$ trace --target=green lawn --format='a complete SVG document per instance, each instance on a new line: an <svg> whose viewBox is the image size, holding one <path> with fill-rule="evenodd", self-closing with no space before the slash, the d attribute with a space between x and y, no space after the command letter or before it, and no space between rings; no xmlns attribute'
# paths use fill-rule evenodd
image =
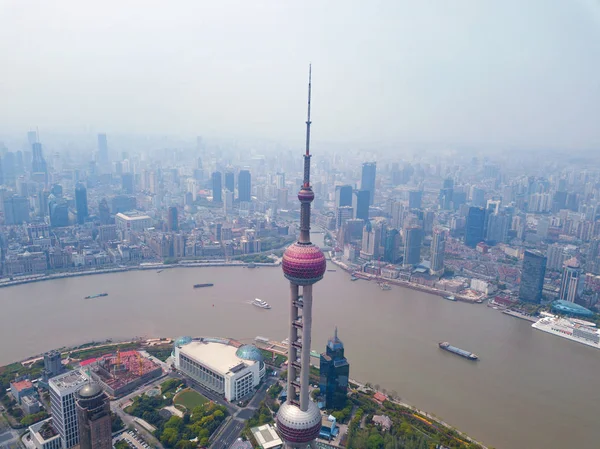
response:
<svg viewBox="0 0 600 449"><path fill-rule="evenodd" d="M204 396L193 390L188 388L182 391L175 396L172 402L177 405L182 405L190 411L196 407L202 405L209 401Z"/></svg>

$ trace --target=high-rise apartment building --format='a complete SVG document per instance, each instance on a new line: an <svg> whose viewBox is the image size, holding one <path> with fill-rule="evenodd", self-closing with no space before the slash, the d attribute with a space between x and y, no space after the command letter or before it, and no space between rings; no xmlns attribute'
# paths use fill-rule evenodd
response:
<svg viewBox="0 0 600 449"><path fill-rule="evenodd" d="M134 177L133 173L123 173L121 176L122 186L122 190L127 194L133 194L134 192Z"/></svg>
<svg viewBox="0 0 600 449"><path fill-rule="evenodd" d="M447 228L437 227L433 231L433 237L431 245L431 250L430 273L433 276L439 276L443 275L444 271L444 258L446 237L448 232Z"/></svg>
<svg viewBox="0 0 600 449"><path fill-rule="evenodd" d="M61 437L63 444L63 449L69 449L79 444L79 433L77 409L75 402L75 395L77 391L89 381L88 377L80 371L69 371L49 380L49 386L51 410L54 425Z"/></svg>
<svg viewBox="0 0 600 449"><path fill-rule="evenodd" d="M290 313L288 359L287 400L280 407L277 414L277 428L284 442L285 449L302 449L312 447L321 430L321 414L316 404L310 400L309 389L313 290L312 286L323 278L326 268L326 260L323 252L310 241L310 222L311 206L314 196L310 182L310 98L311 84L309 76L308 115L307 121L306 148L304 159L304 175L302 187L297 196L301 205L300 234L298 242L289 246L283 255L282 264L284 275L290 282Z"/></svg>
<svg viewBox="0 0 600 449"><path fill-rule="evenodd" d="M221 172L217 171L212 173L212 194L214 203L222 203L222 176Z"/></svg>
<svg viewBox="0 0 600 449"><path fill-rule="evenodd" d="M524 254L519 295L520 299L527 302L536 303L540 303L541 301L547 260L544 255L537 251L526 250Z"/></svg>
<svg viewBox="0 0 600 449"><path fill-rule="evenodd" d="M346 221L353 218L353 208L350 206L341 206L336 209L336 229L340 229Z"/></svg>
<svg viewBox="0 0 600 449"><path fill-rule="evenodd" d="M80 449L112 449L112 436L111 423L110 404L108 398L98 383L94 382L89 382L79 389L76 394L76 407L79 430L79 445Z"/></svg>
<svg viewBox="0 0 600 449"><path fill-rule="evenodd" d="M409 227L404 230L404 249L403 266L409 266L419 264L421 259L420 254L423 233L421 228L417 226L412 226L414 227Z"/></svg>
<svg viewBox="0 0 600 449"><path fill-rule="evenodd" d="M87 189L83 183L79 182L75 189L75 200L76 206L77 224L83 224L88 215Z"/></svg>
<svg viewBox="0 0 600 449"><path fill-rule="evenodd" d="M576 302L578 300L584 285L584 281L582 278L582 274L581 265L578 259L573 257L564 262L563 272L562 275L559 299L570 302Z"/></svg>
<svg viewBox="0 0 600 449"><path fill-rule="evenodd" d="M320 390L320 394L325 398L325 407L329 409L343 409L347 400L347 393L349 378L349 364L344 354L344 347L343 343L338 337L337 327L333 337L329 339L326 347L326 351L320 355L320 366L319 364L320 378L319 384Z"/></svg>
<svg viewBox="0 0 600 449"><path fill-rule="evenodd" d="M369 219L369 197L370 193L366 190L355 190L352 199L352 206L354 213L354 218L358 219L367 220Z"/></svg>
<svg viewBox="0 0 600 449"><path fill-rule="evenodd" d="M482 207L470 207L467 216L465 234L465 245L474 248L479 243L484 240L485 210Z"/></svg>
<svg viewBox="0 0 600 449"><path fill-rule="evenodd" d="M367 162L362 164L361 190L365 190L369 192L369 205L372 205L374 202L375 186L376 180L376 162Z"/></svg>
<svg viewBox="0 0 600 449"><path fill-rule="evenodd" d="M174 232L179 230L178 217L178 211L176 206L170 206L168 209L168 214L167 221L168 229L170 232Z"/></svg>
<svg viewBox="0 0 600 449"><path fill-rule="evenodd" d="M239 171L238 178L238 194L240 202L251 202L251 175L250 170L244 169Z"/></svg>

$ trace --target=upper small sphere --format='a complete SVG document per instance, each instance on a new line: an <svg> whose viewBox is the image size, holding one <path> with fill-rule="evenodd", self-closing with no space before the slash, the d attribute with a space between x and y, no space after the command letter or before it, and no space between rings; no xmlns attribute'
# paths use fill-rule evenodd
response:
<svg viewBox="0 0 600 449"><path fill-rule="evenodd" d="M315 196L313 191L309 189L304 189L304 188L300 190L298 194L298 198L300 202L311 202L313 201Z"/></svg>
<svg viewBox="0 0 600 449"><path fill-rule="evenodd" d="M287 248L283 255L282 266L285 277L293 283L299 285L311 285L321 280L326 270L326 260L324 255L320 249L312 244L306 244L294 243Z"/></svg>
<svg viewBox="0 0 600 449"><path fill-rule="evenodd" d="M300 444L308 443L316 439L319 435L321 428L321 414L317 406L313 402L309 402L308 410L305 412L298 407L287 402L282 404L277 414L277 427L285 442Z"/></svg>
<svg viewBox="0 0 600 449"><path fill-rule="evenodd" d="M103 391L101 387L97 382L91 382L86 384L80 389L79 389L77 393L80 398L87 399L94 397L102 393Z"/></svg>

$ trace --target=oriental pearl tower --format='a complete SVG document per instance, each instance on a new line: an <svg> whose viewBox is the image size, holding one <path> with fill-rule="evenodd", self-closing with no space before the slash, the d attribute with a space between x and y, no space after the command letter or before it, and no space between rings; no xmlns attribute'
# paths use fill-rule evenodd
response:
<svg viewBox="0 0 600 449"><path fill-rule="evenodd" d="M309 398L309 383L313 290L313 284L321 280L326 270L326 260L321 250L310 241L310 224L311 202L315 199L310 183L310 150L311 70L309 66L308 101L308 111L306 125L306 148L304 156L304 172L303 183L298 195L301 206L301 219L299 240L287 248L283 256L282 264L284 275L289 281L291 293L288 364L287 400L280 408L277 415L277 427L284 441L284 448L289 449L299 449L314 448L314 441L320 433L321 425L321 415L319 409Z"/></svg>

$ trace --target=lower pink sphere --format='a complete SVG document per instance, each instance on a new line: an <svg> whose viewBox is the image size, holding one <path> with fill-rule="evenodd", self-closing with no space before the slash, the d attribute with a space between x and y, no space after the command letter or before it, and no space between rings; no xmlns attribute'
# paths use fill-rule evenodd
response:
<svg viewBox="0 0 600 449"><path fill-rule="evenodd" d="M308 244L294 243L287 248L283 256L282 266L285 277L293 283L299 285L311 285L322 279L326 269L326 260L324 255L320 249L312 244Z"/></svg>

